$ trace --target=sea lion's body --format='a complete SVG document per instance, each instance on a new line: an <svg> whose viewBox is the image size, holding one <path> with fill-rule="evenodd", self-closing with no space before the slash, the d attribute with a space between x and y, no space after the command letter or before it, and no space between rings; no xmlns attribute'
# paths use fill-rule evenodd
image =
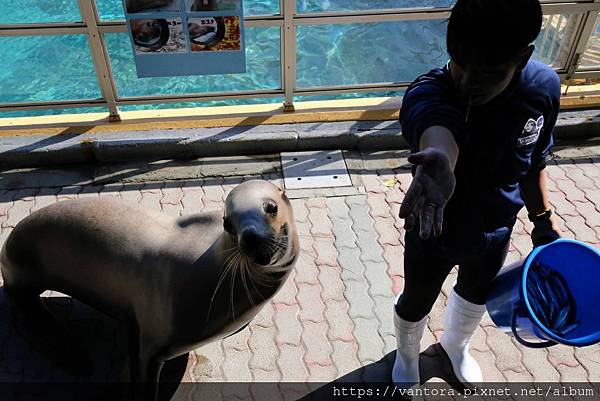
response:
<svg viewBox="0 0 600 401"><path fill-rule="evenodd" d="M232 234L223 231L223 212L217 212L194 215L174 220L157 212L143 209L136 205L108 197L90 198L60 202L34 212L17 225L6 240L0 259L6 294L16 305L39 300L38 295L46 289L62 292L128 324L131 332L131 373L133 381L156 382L163 362L212 341L232 334L244 327L283 284L297 258L298 247L290 204L283 194L268 193L285 210L276 219L259 215L261 193L276 187L264 181L253 181L237 186L242 187L227 205L226 215L237 216L235 223L239 232L247 232L246 227L251 222L253 231L263 222L265 230L274 229L289 245L272 254L267 267L248 261L245 265L249 274L255 274L256 269L277 268L268 281L258 280L248 283L248 278L229 274L229 270L243 241L236 231Z"/></svg>

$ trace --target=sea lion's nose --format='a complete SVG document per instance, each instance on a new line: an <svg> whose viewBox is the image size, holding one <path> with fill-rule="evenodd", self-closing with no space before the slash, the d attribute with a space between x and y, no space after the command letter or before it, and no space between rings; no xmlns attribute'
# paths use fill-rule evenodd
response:
<svg viewBox="0 0 600 401"><path fill-rule="evenodd" d="M240 248L243 254L251 258L256 263L264 265L269 263L271 256L267 240L268 236L261 232L261 230L255 226L251 225L243 228L240 233Z"/></svg>
<svg viewBox="0 0 600 401"><path fill-rule="evenodd" d="M255 226L248 226L243 228L240 234L241 240L244 245L249 249L252 249L258 246L261 242L261 236Z"/></svg>

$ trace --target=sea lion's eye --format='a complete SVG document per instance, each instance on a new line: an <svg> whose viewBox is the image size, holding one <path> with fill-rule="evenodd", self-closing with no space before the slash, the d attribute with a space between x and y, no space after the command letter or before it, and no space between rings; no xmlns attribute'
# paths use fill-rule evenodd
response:
<svg viewBox="0 0 600 401"><path fill-rule="evenodd" d="M230 234L234 234L234 230L230 220L229 218L224 218L223 225L224 230Z"/></svg>
<svg viewBox="0 0 600 401"><path fill-rule="evenodd" d="M276 215L278 211L278 204L272 201L266 201L264 205L264 209L267 214Z"/></svg>

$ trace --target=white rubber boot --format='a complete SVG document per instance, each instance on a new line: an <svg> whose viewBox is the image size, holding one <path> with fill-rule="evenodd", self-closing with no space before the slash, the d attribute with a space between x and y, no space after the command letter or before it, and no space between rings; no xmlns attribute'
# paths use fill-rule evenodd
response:
<svg viewBox="0 0 600 401"><path fill-rule="evenodd" d="M447 354L451 362L455 375L462 384L469 385L472 383L480 383L483 381L481 369L479 365L469 353L469 343L472 336L486 310L486 306L472 303L459 296L453 288L449 297L444 319L444 331L440 342L442 347Z"/></svg>
<svg viewBox="0 0 600 401"><path fill-rule="evenodd" d="M394 316L395 332L397 343L397 349L395 361L392 372L392 379L394 384L402 388L408 389L420 385L419 366L420 341L422 337L427 320L427 316L416 322L407 321L401 318L396 312L395 307L401 294L399 294L394 305Z"/></svg>

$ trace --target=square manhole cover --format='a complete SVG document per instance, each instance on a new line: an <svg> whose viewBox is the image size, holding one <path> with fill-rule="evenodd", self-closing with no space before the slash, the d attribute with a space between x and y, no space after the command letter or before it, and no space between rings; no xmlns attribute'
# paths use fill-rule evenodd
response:
<svg viewBox="0 0 600 401"><path fill-rule="evenodd" d="M320 188L349 186L353 185L351 181L342 152L339 149L334 151L315 151L299 152L281 153L281 159L285 185L286 189Z"/></svg>

